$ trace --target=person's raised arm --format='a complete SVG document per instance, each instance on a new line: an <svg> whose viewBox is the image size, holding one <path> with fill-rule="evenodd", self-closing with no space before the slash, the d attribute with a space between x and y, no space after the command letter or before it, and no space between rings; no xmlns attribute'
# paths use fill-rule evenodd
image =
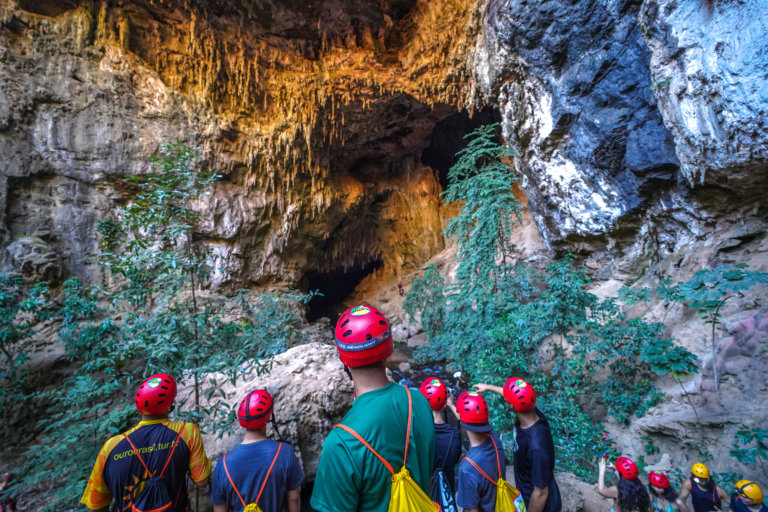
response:
<svg viewBox="0 0 768 512"><path fill-rule="evenodd" d="M503 397L503 389L501 386L497 386L483 383L479 383L472 386L478 393L482 393L488 391L493 392Z"/></svg>
<svg viewBox="0 0 768 512"><path fill-rule="evenodd" d="M598 469L599 467L598 489L598 493L604 497L618 499L618 490L616 486L606 487L605 484L605 473L607 468L606 457L602 457L599 462Z"/></svg>

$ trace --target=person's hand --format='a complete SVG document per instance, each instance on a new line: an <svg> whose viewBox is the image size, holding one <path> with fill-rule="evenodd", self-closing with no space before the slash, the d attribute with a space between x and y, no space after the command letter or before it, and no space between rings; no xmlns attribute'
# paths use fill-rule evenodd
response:
<svg viewBox="0 0 768 512"><path fill-rule="evenodd" d="M602 457L601 457L598 463L598 465L599 471L604 472L606 469L611 467L611 465L608 461L608 457L607 454Z"/></svg>
<svg viewBox="0 0 768 512"><path fill-rule="evenodd" d="M483 383L479 383L472 386L478 393L482 393L491 390L491 386L487 384Z"/></svg>
<svg viewBox="0 0 768 512"><path fill-rule="evenodd" d="M447 405L451 407L451 408L455 408L455 400L454 396L453 391L450 391L448 394L447 401Z"/></svg>

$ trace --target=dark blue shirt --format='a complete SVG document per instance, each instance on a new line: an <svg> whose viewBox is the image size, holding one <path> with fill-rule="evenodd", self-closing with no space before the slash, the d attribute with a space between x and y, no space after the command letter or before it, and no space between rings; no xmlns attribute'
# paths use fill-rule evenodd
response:
<svg viewBox="0 0 768 512"><path fill-rule="evenodd" d="M461 435L458 428L447 423L434 425L435 431L435 446L434 469L444 469L446 475L452 490L456 490L455 476L456 472L455 467L461 455Z"/></svg>
<svg viewBox="0 0 768 512"><path fill-rule="evenodd" d="M226 467L239 492L246 504L254 502L275 456L278 446L278 442L268 439L257 442L239 445L226 455ZM259 501L259 505L264 512L281 512L286 510L286 492L300 486L304 477L298 460L290 444L282 443L281 449ZM228 478L221 459L214 470L211 499L214 505L227 504L233 512L243 511L244 507Z"/></svg>
<svg viewBox="0 0 768 512"><path fill-rule="evenodd" d="M732 512L752 512L743 502L741 497L737 493L733 493L731 497L730 504L730 508ZM768 507L762 505L759 512L768 512Z"/></svg>
<svg viewBox="0 0 768 512"><path fill-rule="evenodd" d="M529 427L522 429L517 421L513 431L514 445L514 470L516 486L528 506L534 487L544 488L548 486L548 496L546 505L542 512L560 512L562 508L560 493L554 477L555 458L553 442L549 426L545 419L541 419ZM544 417L542 413L537 410L540 418Z"/></svg>
<svg viewBox="0 0 768 512"><path fill-rule="evenodd" d="M708 490L703 489L699 487L693 482L691 482L691 501L693 506L694 512L711 512L721 508L721 499L717 491L716 486L712 482L712 488Z"/></svg>
<svg viewBox="0 0 768 512"><path fill-rule="evenodd" d="M465 459L469 458L476 464L495 482L499 477L499 462L501 467L501 476L505 476L506 468L506 461L502 444L495 432L490 432L498 448L498 461L493 442L488 438L483 444L469 448L465 457L459 464L458 473L458 484L457 505L465 509L477 509L482 512L491 512L495 509L496 495L496 486L479 473L477 469Z"/></svg>

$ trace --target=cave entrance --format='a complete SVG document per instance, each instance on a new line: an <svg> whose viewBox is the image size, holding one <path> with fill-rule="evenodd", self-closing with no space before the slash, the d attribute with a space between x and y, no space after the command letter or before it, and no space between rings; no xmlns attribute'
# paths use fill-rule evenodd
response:
<svg viewBox="0 0 768 512"><path fill-rule="evenodd" d="M313 322L323 317L329 317L333 323L346 309L345 302L364 278L372 273L383 265L383 261L379 258L358 264L350 268L344 269L335 269L325 272L310 272L305 275L304 282L307 290L316 290L324 295L316 296L311 299L307 307L307 320Z"/></svg>
<svg viewBox="0 0 768 512"><path fill-rule="evenodd" d="M477 128L484 125L499 122L501 118L499 111L493 108L487 107L471 115L466 111L460 111L448 117L436 124L430 137L430 145L423 151L421 161L437 172L442 189L446 189L448 185L448 171L457 161L456 153L466 145L465 136Z"/></svg>

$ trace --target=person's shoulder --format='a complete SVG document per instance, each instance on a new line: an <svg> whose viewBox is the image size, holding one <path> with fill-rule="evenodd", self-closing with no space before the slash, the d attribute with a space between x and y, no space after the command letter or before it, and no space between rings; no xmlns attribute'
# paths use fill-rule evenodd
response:
<svg viewBox="0 0 768 512"><path fill-rule="evenodd" d="M111 452L125 439L124 434L119 434L114 436L113 436L106 441L102 446L100 451L100 455L102 455L107 458Z"/></svg>
<svg viewBox="0 0 768 512"><path fill-rule="evenodd" d="M280 458L296 458L295 452L293 446L289 443L281 441L273 441L276 445L280 444Z"/></svg>
<svg viewBox="0 0 768 512"><path fill-rule="evenodd" d="M167 428L178 434L180 434L181 438L188 442L201 436L200 429L196 423L168 421L165 425Z"/></svg>
<svg viewBox="0 0 768 512"><path fill-rule="evenodd" d="M323 442L323 450L324 454L328 450L334 450L338 449L346 444L348 438L350 440L354 437L341 427L337 425L333 428L331 430ZM340 423L350 428L349 426L344 423Z"/></svg>

